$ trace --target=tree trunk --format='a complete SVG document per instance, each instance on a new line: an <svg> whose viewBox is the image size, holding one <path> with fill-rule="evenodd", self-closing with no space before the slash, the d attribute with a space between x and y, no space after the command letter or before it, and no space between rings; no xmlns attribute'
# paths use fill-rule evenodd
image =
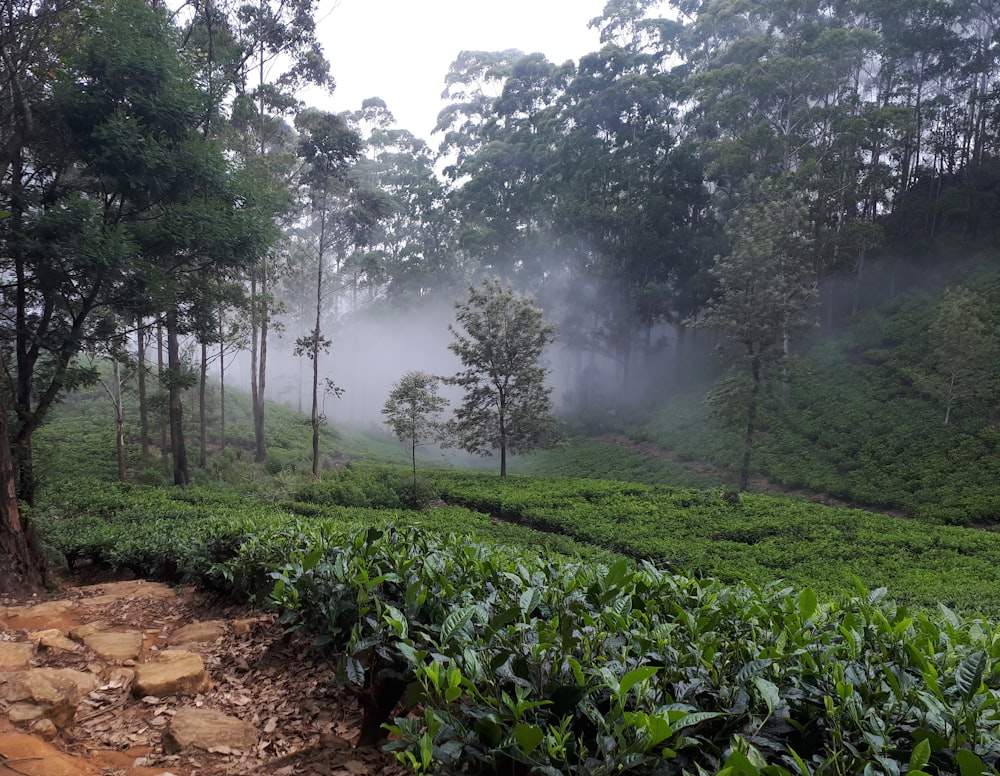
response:
<svg viewBox="0 0 1000 776"><path fill-rule="evenodd" d="M201 354L199 384L199 467L203 469L207 467L207 388L208 354L207 344L203 342L201 346Z"/></svg>
<svg viewBox="0 0 1000 776"><path fill-rule="evenodd" d="M167 338L168 342L169 414L170 439L173 458L173 484L184 487L189 483L189 476L183 428L183 409L181 397L181 367L177 315L177 310L169 310L166 315Z"/></svg>
<svg viewBox="0 0 1000 776"><path fill-rule="evenodd" d="M325 213L321 217L320 247L317 265L317 276L315 318L311 349L312 371L312 405L311 412L312 434L312 477L314 481L318 479L319 471L319 426L318 403L318 380L319 370L318 363L321 341L322 294L324 247L326 220Z"/></svg>
<svg viewBox="0 0 1000 776"><path fill-rule="evenodd" d="M416 454L417 440L415 434L411 439L412 482L412 500L411 505L414 509L418 508L417 488L417 475Z"/></svg>
<svg viewBox="0 0 1000 776"><path fill-rule="evenodd" d="M948 394L946 398L946 409L944 419L944 425L949 425L951 412L955 397L955 387L956 381L954 372L950 375Z"/></svg>
<svg viewBox="0 0 1000 776"><path fill-rule="evenodd" d="M141 461L145 463L149 460L150 454L149 423L147 400L146 361L146 329L140 319L137 323L138 401L139 405L140 429Z"/></svg>
<svg viewBox="0 0 1000 776"><path fill-rule="evenodd" d="M747 408L747 422L745 434L743 456L739 478L739 491L743 493L747 490L749 479L751 455L753 446L756 419L761 380L760 367L760 355L756 353L751 353L751 370L752 386Z"/></svg>
<svg viewBox="0 0 1000 776"><path fill-rule="evenodd" d="M219 392L220 396L220 450L226 450L226 433L225 422L226 418L225 407L225 344L220 336L219 356L220 370L220 388Z"/></svg>
<svg viewBox="0 0 1000 776"><path fill-rule="evenodd" d="M251 279L251 305L253 313L251 347L251 386L253 421L255 437L255 463L263 463L266 458L264 403L265 390L268 325L267 270L265 265L266 259L262 259L260 270L260 288L258 292L256 274Z"/></svg>
<svg viewBox="0 0 1000 776"><path fill-rule="evenodd" d="M862 289L862 285L864 281L866 251L863 243L858 250L858 257L856 265L854 292L851 317L857 317L860 311L860 304Z"/></svg>
<svg viewBox="0 0 1000 776"><path fill-rule="evenodd" d="M318 345L313 345L313 357L312 368L313 374L312 397L312 412L311 416L312 434L312 477L314 481L318 479L319 471L319 427L318 404ZM315 338L318 342L319 334L318 327L315 333Z"/></svg>
<svg viewBox="0 0 1000 776"><path fill-rule="evenodd" d="M14 584L21 584L34 589L39 589L48 584L47 568L38 538L32 523L20 515L16 493L14 464L9 444L6 410L2 396L0 396L0 553L5 571L0 574L0 584L12 588ZM7 372L0 352L0 373Z"/></svg>
<svg viewBox="0 0 1000 776"><path fill-rule="evenodd" d="M161 395L167 383L167 373L164 357L163 320L157 320L157 356L158 378ZM169 472L167 440L167 425L164 421L162 409L162 402L159 407L160 443L160 454L165 473Z"/></svg>
<svg viewBox="0 0 1000 776"><path fill-rule="evenodd" d="M783 355L782 378L780 405L783 410L788 407L791 401L791 383L792 379L791 370L791 339L787 328L783 333Z"/></svg>
<svg viewBox="0 0 1000 776"><path fill-rule="evenodd" d="M113 356L112 361L113 375L112 394L111 396L115 412L116 434L116 450L118 469L118 477L120 482L125 482L127 478L124 435L124 410L120 366L118 358Z"/></svg>
<svg viewBox="0 0 1000 776"><path fill-rule="evenodd" d="M505 402L501 396L499 409L500 469L500 477L506 477L507 473L506 417L505 414Z"/></svg>

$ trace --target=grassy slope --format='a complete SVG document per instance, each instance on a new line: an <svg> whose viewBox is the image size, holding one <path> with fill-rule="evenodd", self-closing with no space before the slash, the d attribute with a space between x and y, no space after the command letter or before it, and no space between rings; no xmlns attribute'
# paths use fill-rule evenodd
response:
<svg viewBox="0 0 1000 776"><path fill-rule="evenodd" d="M606 441L574 439L554 450L519 458L515 470L536 474L680 486L704 490L671 493L610 482L600 486L586 480L539 480L516 478L503 487L493 474L469 475L465 494L438 477L432 478L455 501L489 514L501 514L612 551L656 560L697 574L764 584L780 578L831 594L851 589L855 575L868 587L887 585L894 597L922 605L942 602L961 608L980 608L993 617L1000 609L1000 595L992 581L1000 550L993 533L938 527L856 511L829 509L781 498L745 498L737 507L727 501L719 479L673 460ZM940 407L915 393L903 378L904 363L920 346L913 338L925 327L930 313L926 300L903 300L861 320L841 339L813 349L798 364L793 406L780 414L767 411L757 462L759 472L788 486L811 488L866 504L902 508L926 522L980 522L998 519L998 435L984 422L980 405L963 406L947 428L940 421ZM208 470L193 472L196 483L237 489L242 497L269 505L296 500L309 464L309 428L300 415L276 404L268 408L269 462L263 469L250 464L251 428L248 398L230 390L227 399L227 433L232 449L213 458ZM72 396L37 436L36 457L50 493L70 479L109 480L115 476L111 408L99 388ZM636 439L654 440L687 458L729 465L737 445L704 412L701 393L677 398L651 422L631 430ZM325 466L344 461L404 464L405 456L397 445L324 427L322 445ZM443 529L476 532L531 546L546 545L539 536L467 514L454 518L439 513L429 521ZM379 497L352 504L357 483L333 486L325 505L380 506ZM136 481L159 485L168 481L163 468L156 462L133 475ZM502 494L481 502L483 488ZM130 447L131 464L138 464L134 445Z"/></svg>
<svg viewBox="0 0 1000 776"><path fill-rule="evenodd" d="M789 488L804 488L838 497L861 506L899 510L927 522L969 525L1000 524L1000 428L996 417L1000 394L957 403L950 424L943 424L943 403L918 391L909 372L927 350L925 334L933 314L934 299L923 295L901 298L861 318L839 337L801 353L795 365L791 406L779 411L776 405L777 386L772 384L763 408L753 460L754 474ZM731 470L737 465L736 452L741 449L739 433L726 432L705 408L704 390L674 397L660 408L653 420L634 425L626 432L635 439L652 441L692 461L708 461ZM988 312L1000 323L1000 282L985 279L976 287L993 302Z"/></svg>
<svg viewBox="0 0 1000 776"><path fill-rule="evenodd" d="M895 600L923 607L940 603L967 611L977 610L993 618L1000 616L1000 589L995 582L995 569L1000 562L1000 534L952 526L929 526L913 521L862 511L828 507L782 497L747 495L735 500L725 489L711 491L560 478L510 477L508 481L465 473L435 472L429 477L451 502L545 530L556 531L574 539L699 576L711 576L727 582L746 581L761 585L781 580L798 589L809 586L828 596L854 591L856 579L869 589L886 586Z"/></svg>

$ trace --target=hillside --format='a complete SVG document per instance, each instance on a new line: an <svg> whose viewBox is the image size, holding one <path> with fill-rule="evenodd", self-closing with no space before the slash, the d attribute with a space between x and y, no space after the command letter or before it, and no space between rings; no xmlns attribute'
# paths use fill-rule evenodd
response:
<svg viewBox="0 0 1000 776"><path fill-rule="evenodd" d="M991 526L1000 520L1000 360L990 359L984 367L969 363L955 370L955 379L963 381L945 423L946 398L931 381L936 347L960 355L961 342L936 343L929 333L944 314L942 291L905 294L858 318L836 333L818 331L794 359L790 403L781 407L777 374L767 383L753 458L753 476L784 487L828 495L861 507L898 511L930 523ZM726 426L704 400L711 386L703 384L668 397L649 414L633 417L618 428L634 441L651 442L689 464L706 462L731 475L738 467L742 428L738 420ZM989 336L1000 330L1000 282L994 272L973 277L967 282L983 305L976 310L983 320L995 322Z"/></svg>
<svg viewBox="0 0 1000 776"><path fill-rule="evenodd" d="M247 396L227 396L227 447L211 438L209 466L193 471L194 488L174 489L156 449L145 464L131 441L129 483L116 483L109 405L98 389L73 393L37 437L45 474L37 520L53 561L196 585L233 601L258 601L323 648L333 678L364 698L358 741L378 740L379 721L393 725L400 761L413 772L492 773L487 762L506 762L512 772L574 773L627 762L629 772L653 775L668 750L681 772L822 773L835 760L842 773L860 772L869 763L936 763L936 773L993 766L1000 746L986 721L994 706L992 642L1000 607L994 572L1000 561L1000 537L991 531L997 469L992 393L956 401L945 425L939 400L921 390L913 370L941 304L941 295L903 296L797 356L791 404L779 408L772 374L754 459L757 493L739 493L730 485L739 438L703 402L703 389L673 396L653 412L565 437L557 447L514 459L514 476L456 469L426 457L419 485L423 509L413 509L404 453L385 436L322 428L323 477L309 480L309 427L297 412L269 406L270 460L254 466ZM425 718L395 717L401 685L379 679L394 675L424 701ZM809 504L836 499L884 512ZM962 736L943 720L966 716ZM551 674L535 669L559 663L565 669ZM802 493L777 495L777 486Z"/></svg>

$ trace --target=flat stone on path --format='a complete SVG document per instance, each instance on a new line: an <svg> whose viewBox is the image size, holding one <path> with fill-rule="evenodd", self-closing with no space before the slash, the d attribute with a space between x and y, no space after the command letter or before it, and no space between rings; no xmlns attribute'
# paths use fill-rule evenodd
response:
<svg viewBox="0 0 1000 776"><path fill-rule="evenodd" d="M55 652L64 651L79 651L80 645L67 637L63 632L58 629L47 629L45 630L29 632L28 637L31 641L35 643L41 648Z"/></svg>
<svg viewBox="0 0 1000 776"><path fill-rule="evenodd" d="M137 660L142 653L143 633L136 631L130 631L120 632L106 631L94 633L83 637L83 643L105 660L116 661Z"/></svg>
<svg viewBox="0 0 1000 776"><path fill-rule="evenodd" d="M0 670L6 670L26 668L36 652L36 646L34 642L24 642L0 641Z"/></svg>
<svg viewBox="0 0 1000 776"><path fill-rule="evenodd" d="M189 747L195 747L208 751L224 749L235 750L251 749L257 746L259 739L259 733L252 725L237 718L224 715L220 712L208 709L183 708L177 710L163 736L163 749L168 754L173 754Z"/></svg>
<svg viewBox="0 0 1000 776"><path fill-rule="evenodd" d="M149 696L162 697L184 694L195 694L207 692L211 687L211 682L200 655L182 650L165 650L157 654L156 660L137 666L132 692L137 697Z"/></svg>
<svg viewBox="0 0 1000 776"><path fill-rule="evenodd" d="M177 629L168 639L168 645L175 646L189 644L214 642L228 632L228 626L224 621L218 620L194 622Z"/></svg>
<svg viewBox="0 0 1000 776"><path fill-rule="evenodd" d="M5 630L34 630L51 627L51 623L65 617L69 611L74 608L74 602L67 600L55 600L37 604L32 606L15 606L7 608L4 618Z"/></svg>
<svg viewBox="0 0 1000 776"><path fill-rule="evenodd" d="M80 697L98 686L96 677L69 669L40 668L26 671L19 671L0 674L0 699L10 721L17 723L30 722L44 718L50 720L57 728L64 729L73 723Z"/></svg>
<svg viewBox="0 0 1000 776"><path fill-rule="evenodd" d="M92 592L96 595L80 599L80 603L85 606L102 606L112 604L122 600L169 598L177 596L174 589L161 583L138 580L125 581L87 586L78 589L85 594Z"/></svg>

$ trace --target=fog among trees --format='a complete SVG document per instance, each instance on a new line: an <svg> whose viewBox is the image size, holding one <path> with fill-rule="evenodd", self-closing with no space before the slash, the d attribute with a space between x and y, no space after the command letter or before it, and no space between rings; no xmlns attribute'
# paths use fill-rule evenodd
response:
<svg viewBox="0 0 1000 776"><path fill-rule="evenodd" d="M534 300L547 333L537 366L560 416L601 415L655 402L710 367L721 381L717 393L753 448L755 404L762 392L783 402L796 389L795 357L804 343L837 331L879 302L914 287L943 288L972 262L995 264L1000 185L1000 14L991 3L897 0L829 2L677 0L661 18L648 0L609 1L600 19L601 48L573 62L553 63L535 52L456 51L432 145L399 126L378 96L337 116L302 101L307 89L335 89L315 28L314 0L151 2L136 0L5 0L0 11L0 260L4 279L0 336L7 432L0 438L3 490L31 505L38 487L31 438L63 396L97 380L104 355L133 366L113 376L134 375L140 400L143 455L169 457L173 483L189 482L188 446L197 443L202 467L210 449L226 447L226 428L200 424L197 441L185 437L185 418L205 417L205 385L248 390L253 396L256 461L267 460L266 400L282 401L311 415L314 434L321 423L381 425L380 410L397 380L412 370L451 380L489 345L484 337L449 352L456 303L487 276ZM954 291L933 326L937 349L911 367L915 386L940 398L944 423L963 399L995 384L996 322L975 315L976 295ZM28 573L30 528L9 496L0 536ZM711 360L720 345L729 358Z"/></svg>

